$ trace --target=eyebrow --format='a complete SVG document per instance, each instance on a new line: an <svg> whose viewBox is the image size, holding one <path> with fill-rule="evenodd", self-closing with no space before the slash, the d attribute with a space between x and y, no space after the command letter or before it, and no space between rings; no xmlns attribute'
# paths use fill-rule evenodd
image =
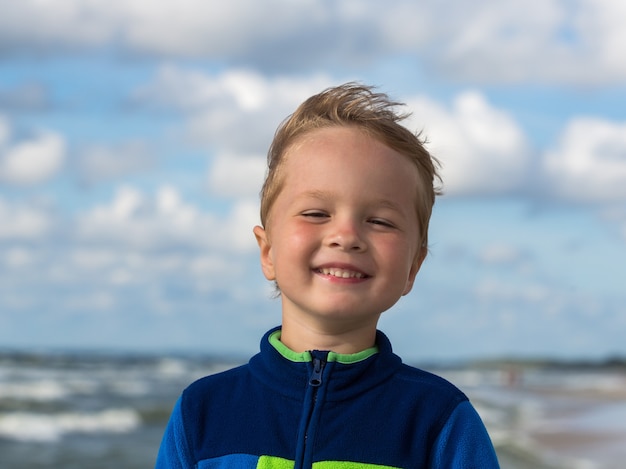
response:
<svg viewBox="0 0 626 469"><path fill-rule="evenodd" d="M326 200L332 198L332 193L331 193L327 191L315 190L311 190L303 193L297 196L299 197L296 198L311 198L315 199Z"/></svg>
<svg viewBox="0 0 626 469"><path fill-rule="evenodd" d="M298 198L308 198L317 199L323 201L329 200L333 197L333 193L329 191L315 190L311 190L305 192L298 196ZM403 213L404 211L402 206L398 204L387 199L382 198L373 201L367 202L377 207L388 208L395 211L399 213Z"/></svg>

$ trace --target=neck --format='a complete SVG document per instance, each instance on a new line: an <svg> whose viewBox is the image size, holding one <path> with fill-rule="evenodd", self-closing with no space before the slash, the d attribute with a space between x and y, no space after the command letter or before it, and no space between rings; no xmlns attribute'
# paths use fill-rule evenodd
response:
<svg viewBox="0 0 626 469"><path fill-rule="evenodd" d="M376 337L376 321L356 327L352 324L323 324L302 322L283 316L281 338L281 342L296 353L314 350L326 350L341 354L351 354L360 352L374 346Z"/></svg>

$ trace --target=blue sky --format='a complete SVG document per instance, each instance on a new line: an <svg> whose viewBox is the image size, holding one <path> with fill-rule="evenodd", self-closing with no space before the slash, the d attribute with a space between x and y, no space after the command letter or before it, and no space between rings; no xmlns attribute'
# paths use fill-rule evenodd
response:
<svg viewBox="0 0 626 469"><path fill-rule="evenodd" d="M147 1L59 0L55 2L0 0L0 221L0 346L20 348L85 348L156 351L186 350L247 355L256 351L261 334L280 320L280 305L260 271L252 228L258 221L258 195L264 172L265 154L276 126L307 96L350 79L378 86L414 113L405 125L425 133L430 151L442 161L445 195L437 201L432 221L430 251L413 292L384 314L380 324L405 359L420 360L507 356L575 358L598 358L626 354L626 60L626 4L618 0L552 0L530 3L516 0L376 1Z"/></svg>

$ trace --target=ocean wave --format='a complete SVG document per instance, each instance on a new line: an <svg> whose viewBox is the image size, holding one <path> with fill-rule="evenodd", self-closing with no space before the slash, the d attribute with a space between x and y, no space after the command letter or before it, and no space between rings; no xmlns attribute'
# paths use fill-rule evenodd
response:
<svg viewBox="0 0 626 469"><path fill-rule="evenodd" d="M19 441L38 442L56 442L68 433L125 433L137 429L141 424L141 418L135 410L126 408L110 409L92 413L67 412L54 414L45 414L26 412L16 412L0 414L0 437Z"/></svg>
<svg viewBox="0 0 626 469"><path fill-rule="evenodd" d="M13 399L39 401L51 401L63 399L69 395L69 390L65 385L57 381L49 380L39 380L41 381L17 383L0 383L0 399Z"/></svg>

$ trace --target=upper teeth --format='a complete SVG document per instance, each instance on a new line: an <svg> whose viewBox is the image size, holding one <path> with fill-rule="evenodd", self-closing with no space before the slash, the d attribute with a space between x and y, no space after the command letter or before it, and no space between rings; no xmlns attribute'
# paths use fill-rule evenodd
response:
<svg viewBox="0 0 626 469"><path fill-rule="evenodd" d="M336 268L321 268L320 271L325 275L329 275L341 278L363 278L364 274L357 272Z"/></svg>

